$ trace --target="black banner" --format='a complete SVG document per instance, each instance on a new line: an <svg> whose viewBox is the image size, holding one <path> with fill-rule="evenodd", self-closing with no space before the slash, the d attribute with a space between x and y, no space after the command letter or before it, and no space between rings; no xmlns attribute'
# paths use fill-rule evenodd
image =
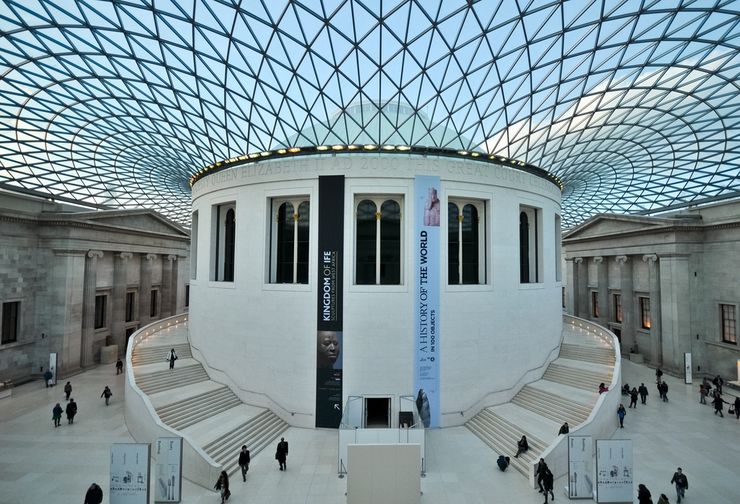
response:
<svg viewBox="0 0 740 504"><path fill-rule="evenodd" d="M343 371L342 358L343 329L342 324L342 280L344 204L344 176L319 176L318 264L317 370L316 393L316 427L337 428L341 422L342 412L342 375Z"/></svg>

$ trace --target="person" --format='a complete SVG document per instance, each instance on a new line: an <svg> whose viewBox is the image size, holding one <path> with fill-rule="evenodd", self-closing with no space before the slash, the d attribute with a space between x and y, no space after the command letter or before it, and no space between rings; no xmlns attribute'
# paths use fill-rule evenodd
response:
<svg viewBox="0 0 740 504"><path fill-rule="evenodd" d="M60 426L62 413L63 413L63 409L60 405L60 403L56 403L56 406L53 408L52 417L54 424L55 428Z"/></svg>
<svg viewBox="0 0 740 504"><path fill-rule="evenodd" d="M657 504L670 504L670 503L666 495L665 494L661 494L657 502Z"/></svg>
<svg viewBox="0 0 740 504"><path fill-rule="evenodd" d="M685 492L688 488L688 481L686 475L683 474L681 467L678 467L671 480L670 483L675 484L677 495L677 503L680 503L684 496Z"/></svg>
<svg viewBox="0 0 740 504"><path fill-rule="evenodd" d="M333 368L340 355L340 343L336 331L317 331L317 365L321 368Z"/></svg>
<svg viewBox="0 0 740 504"><path fill-rule="evenodd" d="M629 396L630 394L630 387L628 383L625 383L622 388L622 395Z"/></svg>
<svg viewBox="0 0 740 504"><path fill-rule="evenodd" d="M44 381L45 379L46 388L48 388L52 386L52 382L53 374L48 368L43 375Z"/></svg>
<svg viewBox="0 0 740 504"><path fill-rule="evenodd" d="M618 408L617 413L619 420L620 424L620 428L623 428L623 424L624 418L626 414L626 411L623 405L624 404L620 404Z"/></svg>
<svg viewBox="0 0 740 504"><path fill-rule="evenodd" d="M648 390L644 383L641 383L641 385L638 389L639 395L640 393L641 402L644 406L646 403L646 398L649 394L648 395Z"/></svg>
<svg viewBox="0 0 740 504"><path fill-rule="evenodd" d="M108 386L106 385L100 397L104 397L106 406L110 405L109 404L109 400L112 395L112 392Z"/></svg>
<svg viewBox="0 0 740 504"><path fill-rule="evenodd" d="M657 368L655 373L656 377L656 383L658 383L662 381L663 372L662 371L660 368Z"/></svg>
<svg viewBox="0 0 740 504"><path fill-rule="evenodd" d="M539 493L545 493L544 485L543 484L545 475L545 471L549 469L546 463L543 458L540 458L538 463L535 469L535 473L536 479L539 489Z"/></svg>
<svg viewBox="0 0 740 504"><path fill-rule="evenodd" d="M68 403L66 407L66 415L68 420L68 424L73 424L74 418L77 412L77 404L75 403L73 398L70 398Z"/></svg>
<svg viewBox="0 0 740 504"><path fill-rule="evenodd" d="M171 349L168 353L166 358L169 362L169 369L173 369L174 367L175 360L179 359L178 358L174 348L171 348Z"/></svg>
<svg viewBox="0 0 740 504"><path fill-rule="evenodd" d="M567 435L569 432L569 427L568 422L564 422L564 423L559 430L558 435L563 434L563 435Z"/></svg>
<svg viewBox="0 0 740 504"><path fill-rule="evenodd" d="M662 381L660 385L660 389L661 395L663 402L668 402L667 394L668 390L668 385L666 381Z"/></svg>
<svg viewBox="0 0 740 504"><path fill-rule="evenodd" d="M734 408L734 412L736 416L736 420L740 420L740 397L736 397L736 398L733 404Z"/></svg>
<svg viewBox="0 0 740 504"><path fill-rule="evenodd" d="M637 494L639 504L652 504L651 493L644 484L639 484L638 487L638 496Z"/></svg>
<svg viewBox="0 0 740 504"><path fill-rule="evenodd" d="M123 373L123 363L120 357L117 359L116 366L116 375Z"/></svg>
<svg viewBox="0 0 740 504"><path fill-rule="evenodd" d="M84 504L101 504L103 500L103 492L101 487L95 483L92 483L86 492Z"/></svg>
<svg viewBox="0 0 740 504"><path fill-rule="evenodd" d="M700 404L707 404L706 402L706 398L708 394L708 391L704 384L702 384L704 383L700 384Z"/></svg>
<svg viewBox="0 0 740 504"><path fill-rule="evenodd" d="M546 467L543 482L544 486L545 504L549 503L548 502L548 495L549 493L554 501L554 495L553 491L554 485L554 480L553 473Z"/></svg>
<svg viewBox="0 0 740 504"><path fill-rule="evenodd" d="M223 504L230 496L229 484L229 480L228 475L226 471L221 471L218 479L214 487L216 490L220 491L221 499L221 504Z"/></svg>
<svg viewBox="0 0 740 504"><path fill-rule="evenodd" d="M637 388L633 387L630 393L630 403L629 408L633 408L634 407L636 409L638 397L638 392Z"/></svg>
<svg viewBox="0 0 740 504"><path fill-rule="evenodd" d="M720 374L717 374L713 380L713 383L715 387L720 394L722 393L722 387L724 383L724 382Z"/></svg>
<svg viewBox="0 0 740 504"><path fill-rule="evenodd" d="M69 381L65 384L64 389L64 391L66 395L66 400L69 401L72 390L72 387L70 382Z"/></svg>
<svg viewBox="0 0 740 504"><path fill-rule="evenodd" d="M599 385L598 391L600 395L601 394L607 392L608 392L609 389L608 388L602 381Z"/></svg>
<svg viewBox="0 0 740 504"><path fill-rule="evenodd" d="M278 460L280 469L282 471L287 470L287 466L286 461L288 453L288 443L282 436L281 439L277 446L275 458Z"/></svg>
<svg viewBox="0 0 740 504"><path fill-rule="evenodd" d="M712 402L714 406L715 410L714 412L715 416L718 412L722 418L723 416L723 403L725 403L730 404L722 398L721 395L718 391L715 395L715 397Z"/></svg>
<svg viewBox="0 0 740 504"><path fill-rule="evenodd" d="M246 445L242 445L241 450L239 454L238 461L238 465L240 466L242 475L243 477L243 481L246 482L246 478L247 472L249 468L250 458L250 451L248 450Z"/></svg>
<svg viewBox="0 0 740 504"><path fill-rule="evenodd" d="M424 214L424 226L440 226L440 201L438 197L436 188L429 186L425 203Z"/></svg>
<svg viewBox="0 0 740 504"><path fill-rule="evenodd" d="M510 458L503 455L500 455L497 460L497 464L499 468L502 472L506 470L508 467L510 463Z"/></svg>
<svg viewBox="0 0 740 504"><path fill-rule="evenodd" d="M515 458L518 458L519 455L529 450L527 439L525 435L523 435L517 444L519 446L515 455Z"/></svg>

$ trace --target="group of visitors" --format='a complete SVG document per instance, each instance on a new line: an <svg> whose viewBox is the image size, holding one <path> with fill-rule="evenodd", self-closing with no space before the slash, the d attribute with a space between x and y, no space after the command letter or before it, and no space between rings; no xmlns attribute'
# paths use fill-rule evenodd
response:
<svg viewBox="0 0 740 504"><path fill-rule="evenodd" d="M711 398L711 403L714 407L714 414L724 417L723 413L724 403L729 405L728 414L735 415L737 420L740 420L740 397L735 397L734 401L730 402L725 400L722 396L722 389L724 381L719 374L713 380L714 390L705 376L699 387L700 399L700 404L707 404L706 399L709 395Z"/></svg>
<svg viewBox="0 0 740 504"><path fill-rule="evenodd" d="M678 467L669 483L676 485L675 486L677 497L677 503L681 503L683 498L685 498L685 491L689 488L687 476L682 472L682 468ZM637 497L638 499L638 504L653 504L651 492L649 490L644 484L639 484ZM657 504L669 504L668 498L663 492L658 499Z"/></svg>
<svg viewBox="0 0 740 504"><path fill-rule="evenodd" d="M221 500L221 504L228 500L231 494L229 487L229 477L227 471L222 471L213 487L220 493ZM279 463L279 469L283 471L287 470L286 460L288 453L288 443L282 436L280 441L277 445L275 458ZM246 482L246 478L250 462L250 452L246 445L242 445L241 450L238 456L238 462L244 482Z"/></svg>
<svg viewBox="0 0 740 504"><path fill-rule="evenodd" d="M52 418L55 429L60 426L62 414L66 412L66 416L69 424L73 424L75 415L77 414L78 408L77 403L70 397L72 390L71 384L68 380L64 387L65 399L68 401L65 409L58 403L52 408Z"/></svg>

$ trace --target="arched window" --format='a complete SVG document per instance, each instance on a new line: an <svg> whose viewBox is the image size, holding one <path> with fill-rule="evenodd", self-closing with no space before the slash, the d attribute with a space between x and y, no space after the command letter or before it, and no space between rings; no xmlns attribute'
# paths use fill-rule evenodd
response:
<svg viewBox="0 0 740 504"><path fill-rule="evenodd" d="M233 208L229 208L226 213L225 224L225 233L223 280L229 282L233 282L234 278L235 245L235 212Z"/></svg>
<svg viewBox="0 0 740 504"><path fill-rule="evenodd" d="M526 212L520 212L519 221L520 256L520 283L529 283L529 221Z"/></svg>
<svg viewBox="0 0 740 504"><path fill-rule="evenodd" d="M368 285L397 285L401 283L401 204L396 199L360 197L356 206L355 284Z"/></svg>
<svg viewBox="0 0 740 504"><path fill-rule="evenodd" d="M291 201L274 200L272 205L277 207L275 214L275 226L273 230L272 246L273 254L272 264L271 283L297 283L304 284L308 283L309 229L309 213L310 207L309 202L298 199L291 199Z"/></svg>
<svg viewBox="0 0 740 504"><path fill-rule="evenodd" d="M449 285L462 284L481 284L486 282L486 262L485 241L480 238L485 235L485 223L481 216L485 217L485 202L458 198L450 198L448 205L448 281Z"/></svg>
<svg viewBox="0 0 740 504"><path fill-rule="evenodd" d="M542 210L537 208L526 206L520 206L519 223L519 243L520 283L536 283L541 281L542 269Z"/></svg>
<svg viewBox="0 0 740 504"><path fill-rule="evenodd" d="M229 203L214 206L213 231L212 235L213 239L211 269L212 273L211 280L218 281L234 282L235 256L235 232L236 228L235 209L234 203Z"/></svg>

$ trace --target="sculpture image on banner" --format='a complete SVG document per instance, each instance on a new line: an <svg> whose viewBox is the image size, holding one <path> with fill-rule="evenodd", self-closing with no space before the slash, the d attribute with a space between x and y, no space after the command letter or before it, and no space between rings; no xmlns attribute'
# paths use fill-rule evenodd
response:
<svg viewBox="0 0 740 504"><path fill-rule="evenodd" d="M633 467L632 440L597 440L596 444L597 482L597 503L618 503L633 502Z"/></svg>
<svg viewBox="0 0 740 504"><path fill-rule="evenodd" d="M155 445L155 502L181 502L182 474L182 437L166 437L157 439Z"/></svg>
<svg viewBox="0 0 740 504"><path fill-rule="evenodd" d="M110 504L149 504L150 452L150 445L139 443L116 443L111 445L110 474Z"/></svg>
<svg viewBox="0 0 740 504"><path fill-rule="evenodd" d="M591 436L568 436L568 491L570 499L589 499L593 498L593 443Z"/></svg>

